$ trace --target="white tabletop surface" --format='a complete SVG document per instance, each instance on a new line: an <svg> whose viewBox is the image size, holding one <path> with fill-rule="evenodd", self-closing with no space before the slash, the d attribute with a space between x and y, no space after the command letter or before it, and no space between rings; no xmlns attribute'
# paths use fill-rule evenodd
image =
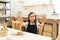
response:
<svg viewBox="0 0 60 40"><path fill-rule="evenodd" d="M0 40L52 40L52 38L50 37L48 37L40 35L30 33L21 31L19 32L21 32L25 34L19 36L15 35L12 35L10 34L14 34L18 32L20 31L19 30L15 30L15 29L8 28L8 32L7 36L3 37L0 37ZM3 26L0 26L0 30L1 28Z"/></svg>

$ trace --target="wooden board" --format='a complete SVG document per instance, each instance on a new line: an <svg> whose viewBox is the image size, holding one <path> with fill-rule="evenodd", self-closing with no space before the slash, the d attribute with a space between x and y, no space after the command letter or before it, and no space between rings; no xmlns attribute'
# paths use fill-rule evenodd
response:
<svg viewBox="0 0 60 40"><path fill-rule="evenodd" d="M43 32L44 37L45 36L52 37L52 34L49 32Z"/></svg>
<svg viewBox="0 0 60 40"><path fill-rule="evenodd" d="M44 27L44 31L48 32L52 32L53 30L52 31L53 26L49 24L45 24Z"/></svg>

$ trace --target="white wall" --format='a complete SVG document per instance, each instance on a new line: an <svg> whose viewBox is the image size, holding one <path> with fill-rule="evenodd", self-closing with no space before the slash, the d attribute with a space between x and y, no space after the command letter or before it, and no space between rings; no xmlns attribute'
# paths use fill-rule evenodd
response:
<svg viewBox="0 0 60 40"><path fill-rule="evenodd" d="M15 16L18 13L18 11L21 11L22 12L22 14L24 16L28 15L28 13L32 11L32 12L35 12L37 15L44 14L45 13L47 15L48 18L55 18L56 19L57 18L58 19L59 19L58 16L53 16L51 15L53 13L53 9L55 8L53 6L48 6L48 7L42 7L43 6L33 7L33 8L30 8L26 10L22 7L22 4L20 3L20 0L11 0L11 14L12 14L12 16ZM34 4L35 5L35 4ZM55 17L56 17L56 18Z"/></svg>

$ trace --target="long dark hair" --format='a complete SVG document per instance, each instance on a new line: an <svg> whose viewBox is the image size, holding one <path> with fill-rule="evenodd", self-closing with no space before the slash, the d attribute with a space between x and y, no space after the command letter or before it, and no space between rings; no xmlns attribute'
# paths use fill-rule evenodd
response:
<svg viewBox="0 0 60 40"><path fill-rule="evenodd" d="M35 18L34 22L36 25L36 14L34 12L30 12L28 16L28 24L30 24L30 19L29 18L31 14L35 14Z"/></svg>

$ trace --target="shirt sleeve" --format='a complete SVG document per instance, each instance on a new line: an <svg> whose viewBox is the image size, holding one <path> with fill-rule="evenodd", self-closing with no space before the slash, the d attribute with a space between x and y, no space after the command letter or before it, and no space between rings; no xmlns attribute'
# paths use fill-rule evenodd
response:
<svg viewBox="0 0 60 40"><path fill-rule="evenodd" d="M28 22L25 22L23 23L25 28L27 28Z"/></svg>
<svg viewBox="0 0 60 40"><path fill-rule="evenodd" d="M40 28L40 24L41 25L38 21L37 23L37 28Z"/></svg>

